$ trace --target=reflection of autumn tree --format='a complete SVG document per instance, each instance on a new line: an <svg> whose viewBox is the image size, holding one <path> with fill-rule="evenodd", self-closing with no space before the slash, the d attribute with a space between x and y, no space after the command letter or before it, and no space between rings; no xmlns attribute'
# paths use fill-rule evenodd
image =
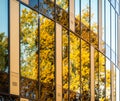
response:
<svg viewBox="0 0 120 101"><path fill-rule="evenodd" d="M0 71L4 71L5 72L8 66L8 39L6 35L5 37L5 33L0 33Z"/></svg>
<svg viewBox="0 0 120 101"><path fill-rule="evenodd" d="M88 43L82 40L80 44L80 38L78 38L72 33L70 33L70 52L68 46L68 35L69 37L67 30L63 29L63 58L63 92L66 92L64 96L65 101L67 101L68 79L68 71L69 73L68 66L68 52L69 50L70 54L70 97L71 101L75 100L75 99L81 95L82 100L84 101L88 101L90 98L90 48ZM54 35L55 31L55 27L54 22L50 20L43 16L40 16L40 34L39 32L40 38L40 48L39 46L40 52L40 99L43 101L52 101L55 97L55 74L55 69L54 64L55 66L54 60L55 54L55 49L54 45L55 45ZM37 29L38 24L37 13L34 12L30 10L24 9L22 10L21 21L21 31L20 35L21 49L21 73L24 77L32 79L37 80L38 76L38 27ZM95 64L99 66L94 68L100 68L100 72L99 79L97 74L95 77L96 78L98 78L99 85L100 84L104 86L104 72L105 74L104 67L105 63L104 58L105 57L99 56L95 59ZM81 20L82 24L82 37L86 39L88 42L88 38L87 34L90 30L89 29L89 22L88 24L89 19L89 15L87 11L85 11L87 10L83 11L83 15ZM105 93L101 87L97 87L102 89L99 89L99 90L101 97L102 97ZM92 38L96 39L96 35L92 29L91 34ZM94 45L98 45L98 41L93 40ZM93 29L97 26L95 25L94 25L90 27L94 28ZM79 27L77 27L77 31L80 31ZM95 87L100 86L96 83ZM76 19L76 24L80 24L77 21ZM95 53L95 56L97 56L97 53ZM80 52L81 50L81 54L80 56ZM97 72L99 71L98 69ZM78 94L79 96L76 95Z"/></svg>
<svg viewBox="0 0 120 101"><path fill-rule="evenodd" d="M55 53L54 48L54 25L53 21L50 20L42 16L41 15L40 22L40 74L41 90L41 100L44 101L53 101L54 99L55 93L54 95L55 91L54 93L55 88L55 84L54 80L55 78L54 71L55 73L54 62L54 51Z"/></svg>
<svg viewBox="0 0 120 101"><path fill-rule="evenodd" d="M36 80L38 76L37 73L38 75L38 52L37 54L38 48L37 49L38 42L37 37L38 37L37 18L37 13L33 12L35 11L29 10L25 8L26 9L23 9L21 13L22 13L21 15L20 22L21 20L20 27L20 38L21 54L21 75L24 77L34 79Z"/></svg>

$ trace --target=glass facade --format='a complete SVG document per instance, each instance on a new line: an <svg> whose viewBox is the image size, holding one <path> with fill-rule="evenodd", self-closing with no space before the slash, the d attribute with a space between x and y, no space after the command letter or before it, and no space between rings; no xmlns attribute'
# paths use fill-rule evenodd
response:
<svg viewBox="0 0 120 101"><path fill-rule="evenodd" d="M0 69L0 101L120 101L120 70L119 57L120 51L118 42L120 34L119 30L120 22L119 24L120 1L118 0L55 0L1 0L0 3Z"/></svg>

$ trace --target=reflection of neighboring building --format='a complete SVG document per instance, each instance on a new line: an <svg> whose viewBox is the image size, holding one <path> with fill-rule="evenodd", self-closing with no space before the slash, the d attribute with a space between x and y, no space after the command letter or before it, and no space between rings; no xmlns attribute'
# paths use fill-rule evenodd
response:
<svg viewBox="0 0 120 101"><path fill-rule="evenodd" d="M118 30L118 24L119 11L118 6L120 1L118 0L115 2L108 0L42 0L1 0L0 3L0 64L0 101L119 101L120 91L117 89L120 89L120 72L118 64L118 44L116 40L119 35ZM95 17L91 17L94 12Z"/></svg>

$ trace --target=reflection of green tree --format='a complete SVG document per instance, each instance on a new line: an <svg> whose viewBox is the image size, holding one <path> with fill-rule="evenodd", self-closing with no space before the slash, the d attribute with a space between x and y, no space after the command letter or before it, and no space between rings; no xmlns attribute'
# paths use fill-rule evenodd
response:
<svg viewBox="0 0 120 101"><path fill-rule="evenodd" d="M0 33L0 71L6 71L6 69L8 66L8 39L6 35L5 37L5 33Z"/></svg>

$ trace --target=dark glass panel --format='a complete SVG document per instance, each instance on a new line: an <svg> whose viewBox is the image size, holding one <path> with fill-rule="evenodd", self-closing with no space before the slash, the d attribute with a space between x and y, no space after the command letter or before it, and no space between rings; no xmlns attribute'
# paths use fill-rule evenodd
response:
<svg viewBox="0 0 120 101"><path fill-rule="evenodd" d="M105 100L105 92L106 94L105 89L105 79L106 81L105 74L105 56L101 53L99 51L99 99L100 101Z"/></svg>
<svg viewBox="0 0 120 101"><path fill-rule="evenodd" d="M39 11L49 17L53 19L54 19L55 15L54 8L54 2L50 0L39 0Z"/></svg>
<svg viewBox="0 0 120 101"><path fill-rule="evenodd" d="M68 101L68 78L69 80L68 73L68 49L69 51L68 44L68 31L64 28L62 28L62 56L63 54L62 59L62 64L63 68L62 71L63 73L62 74L63 78L62 76L63 88L63 97L64 101Z"/></svg>
<svg viewBox="0 0 120 101"><path fill-rule="evenodd" d="M77 101L75 100L80 101L80 61L81 63L80 58L80 38L79 38L72 33L70 33L70 101Z"/></svg>
<svg viewBox="0 0 120 101"><path fill-rule="evenodd" d="M18 97L13 95L12 96L4 95L0 94L0 101L20 101Z"/></svg>
<svg viewBox="0 0 120 101"><path fill-rule="evenodd" d="M106 100L109 101L111 100L111 73L110 62L107 58L106 61Z"/></svg>
<svg viewBox="0 0 120 101"><path fill-rule="evenodd" d="M90 34L89 36L90 32L90 13L89 0L81 0L81 30L82 34L81 32L81 37L88 41L89 41L89 38Z"/></svg>
<svg viewBox="0 0 120 101"><path fill-rule="evenodd" d="M8 0L1 0L0 3L0 71L5 72L9 73L8 72L8 67L9 69L8 64Z"/></svg>
<svg viewBox="0 0 120 101"><path fill-rule="evenodd" d="M55 65L54 61L56 60L54 60L55 54L55 40L54 36L55 32L55 25L53 21L46 18L47 17L41 16L40 17L40 34L39 32L40 36L40 85L41 83L40 88L41 88L40 91L40 100L43 101L54 101L55 97Z"/></svg>
<svg viewBox="0 0 120 101"><path fill-rule="evenodd" d="M91 27L90 25L91 31L90 36L91 42L94 46L98 48L98 0L91 0Z"/></svg>
<svg viewBox="0 0 120 101"><path fill-rule="evenodd" d="M22 5L21 4L20 15L20 64L21 76L32 79L37 80L38 80L38 17L37 19L38 14L32 10Z"/></svg>
<svg viewBox="0 0 120 101"><path fill-rule="evenodd" d="M36 80L32 80L27 78L22 77L20 81L20 86L21 84L20 91L20 95L23 97L33 99L38 99L38 82Z"/></svg>
<svg viewBox="0 0 120 101"><path fill-rule="evenodd" d="M68 11L68 0L56 0L56 4L63 9L67 11Z"/></svg>
<svg viewBox="0 0 120 101"><path fill-rule="evenodd" d="M8 93L9 91L9 75L6 73L0 72L0 92L4 93Z"/></svg>
<svg viewBox="0 0 120 101"><path fill-rule="evenodd" d="M95 81L95 89L94 87L95 91L95 101L99 101L99 53L96 49L94 52L94 59L95 71L94 70L95 75L94 73L95 79L94 77Z"/></svg>
<svg viewBox="0 0 120 101"><path fill-rule="evenodd" d="M60 8L57 6L56 7L56 20L61 24L67 27L68 27L68 13L64 10Z"/></svg>
<svg viewBox="0 0 120 101"><path fill-rule="evenodd" d="M89 44L82 40L81 41L81 100L84 101L90 101L90 49Z"/></svg>

